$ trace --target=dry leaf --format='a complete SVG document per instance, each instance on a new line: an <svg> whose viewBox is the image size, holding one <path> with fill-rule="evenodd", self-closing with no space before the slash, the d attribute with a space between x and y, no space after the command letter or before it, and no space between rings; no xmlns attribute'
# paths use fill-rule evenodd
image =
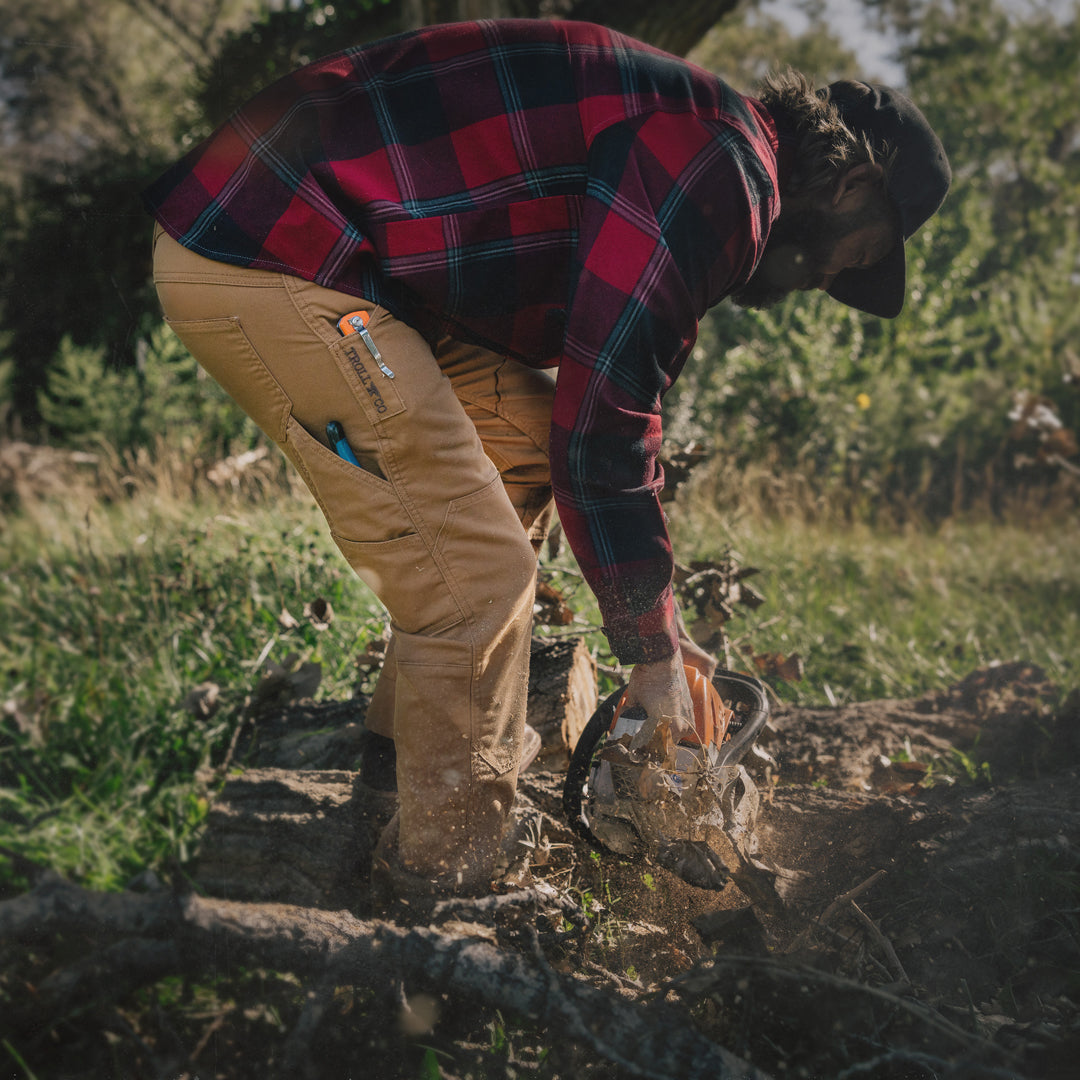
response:
<svg viewBox="0 0 1080 1080"><path fill-rule="evenodd" d="M366 645L363 652L358 655L354 661L355 666L360 672L370 673L381 668L385 662L387 642L384 638L370 640Z"/></svg>
<svg viewBox="0 0 1080 1080"><path fill-rule="evenodd" d="M677 491L689 478L696 467L709 458L709 451L692 442L684 447L667 447L662 450L660 460L664 476L664 485L659 497L662 504L673 500Z"/></svg>
<svg viewBox="0 0 1080 1080"><path fill-rule="evenodd" d="M218 685L212 682L205 682L191 689L181 703L181 707L190 714L201 719L208 719L216 713L219 704L218 700L220 689Z"/></svg>
<svg viewBox="0 0 1080 1080"><path fill-rule="evenodd" d="M778 653L753 654L752 650L747 650L760 674L767 678L776 678L789 682L801 681L805 674L804 661L798 653L793 653L788 656Z"/></svg>
<svg viewBox="0 0 1080 1080"><path fill-rule="evenodd" d="M327 630L332 623L334 616L331 604L323 598L319 597L304 606L304 615L312 624L316 630Z"/></svg>
<svg viewBox="0 0 1080 1080"><path fill-rule="evenodd" d="M265 665L264 672L252 694L250 709L255 712L284 705L293 700L313 697L321 682L322 669L320 664L309 661L296 666L299 656L291 652L280 665L270 662Z"/></svg>
<svg viewBox="0 0 1080 1080"><path fill-rule="evenodd" d="M2 709L3 714L11 719L20 733L27 736L30 747L40 747L44 745L45 741L40 722L40 712L30 710L25 702L12 698L3 703Z"/></svg>
<svg viewBox="0 0 1080 1080"><path fill-rule="evenodd" d="M574 614L572 610L567 604L562 594L547 582L539 580L536 586L536 597L534 605L534 621L535 625L563 626L571 624L574 618Z"/></svg>

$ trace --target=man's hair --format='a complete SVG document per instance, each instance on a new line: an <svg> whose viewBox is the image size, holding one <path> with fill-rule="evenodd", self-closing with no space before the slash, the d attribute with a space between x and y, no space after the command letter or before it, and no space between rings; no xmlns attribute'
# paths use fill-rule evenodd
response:
<svg viewBox="0 0 1080 1080"><path fill-rule="evenodd" d="M764 79L756 96L772 113L783 113L794 127L798 138L793 170L786 191L791 195L812 194L829 186L847 169L863 163L878 162L885 168L886 183L892 159L888 154L883 158L876 153L866 134L854 131L845 124L838 109L825 92L819 96L810 80L800 72L789 68L783 71L771 73Z"/></svg>

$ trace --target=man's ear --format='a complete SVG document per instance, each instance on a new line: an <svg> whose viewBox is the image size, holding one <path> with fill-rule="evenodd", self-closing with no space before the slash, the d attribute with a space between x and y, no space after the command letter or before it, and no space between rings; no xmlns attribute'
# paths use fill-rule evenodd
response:
<svg viewBox="0 0 1080 1080"><path fill-rule="evenodd" d="M832 208L844 212L850 212L862 209L871 196L879 190L884 176L884 166L874 162L864 162L849 169L840 176L835 185L832 200Z"/></svg>

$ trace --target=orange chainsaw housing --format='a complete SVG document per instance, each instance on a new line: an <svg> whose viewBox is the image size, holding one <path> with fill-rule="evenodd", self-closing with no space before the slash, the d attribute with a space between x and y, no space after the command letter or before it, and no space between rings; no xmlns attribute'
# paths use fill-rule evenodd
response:
<svg viewBox="0 0 1080 1080"><path fill-rule="evenodd" d="M684 670L689 688L694 715L695 734L682 737L680 743L705 746L713 743L720 747L727 736L733 710L725 706L712 682L695 667L684 663ZM610 730L614 730L626 702L626 694L624 693L614 713Z"/></svg>

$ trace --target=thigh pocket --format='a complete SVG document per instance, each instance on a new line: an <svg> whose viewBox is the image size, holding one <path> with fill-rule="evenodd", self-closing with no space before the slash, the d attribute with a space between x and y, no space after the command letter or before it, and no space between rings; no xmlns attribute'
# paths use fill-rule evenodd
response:
<svg viewBox="0 0 1080 1080"><path fill-rule="evenodd" d="M436 633L461 621L463 616L439 569L390 483L341 459L290 417L284 451L308 484L329 524L333 540L358 576L367 584L386 607L395 625L406 633Z"/></svg>
<svg viewBox="0 0 1080 1080"><path fill-rule="evenodd" d="M453 592L448 586L439 567L431 556L423 539L416 533L384 541L357 542L334 535L335 542L359 577L372 589L387 609L398 635L436 635L463 621L464 617Z"/></svg>
<svg viewBox="0 0 1080 1080"><path fill-rule="evenodd" d="M165 320L200 364L225 390L234 401L279 445L285 438L291 407L290 399L261 358L245 333L238 317L229 316L200 320Z"/></svg>
<svg viewBox="0 0 1080 1080"><path fill-rule="evenodd" d="M285 438L280 447L300 473L315 497L336 539L383 541L402 537L415 531L390 482L370 471L356 466L344 460L309 433L295 418L290 416L287 421Z"/></svg>
<svg viewBox="0 0 1080 1080"><path fill-rule="evenodd" d="M392 377L386 374L364 344L359 334L351 334L330 345L331 355L371 423L377 424L405 412L405 406L399 395Z"/></svg>

